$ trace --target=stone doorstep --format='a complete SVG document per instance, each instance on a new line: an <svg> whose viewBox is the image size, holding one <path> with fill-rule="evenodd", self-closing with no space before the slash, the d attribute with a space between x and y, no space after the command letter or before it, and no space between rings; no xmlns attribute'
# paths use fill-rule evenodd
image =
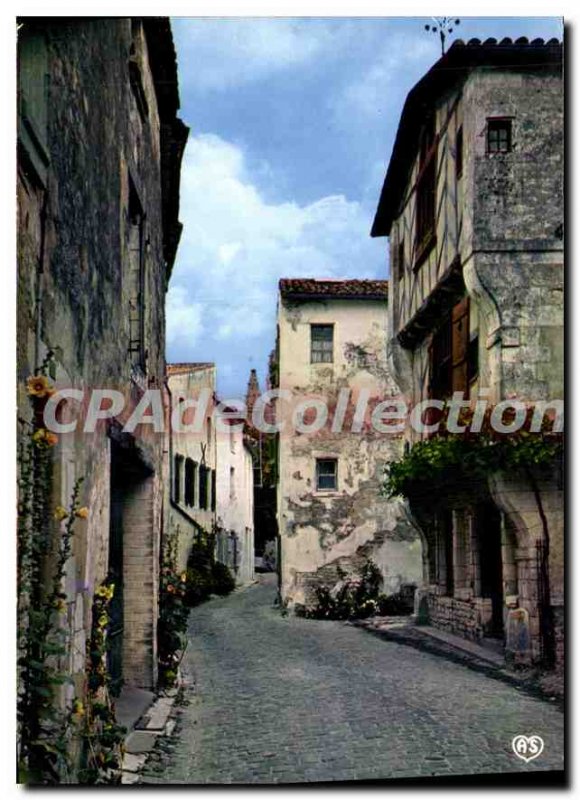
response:
<svg viewBox="0 0 580 800"><path fill-rule="evenodd" d="M175 696L171 697L161 696L152 705L143 716L137 726L138 731L142 730L155 732L161 732L165 730L171 711L175 702Z"/></svg>
<svg viewBox="0 0 580 800"><path fill-rule="evenodd" d="M154 748L158 733L153 731L141 730L134 730L129 734L125 740L125 751L130 754L137 755L145 754L146 755Z"/></svg>
<svg viewBox="0 0 580 800"><path fill-rule="evenodd" d="M121 785L127 785L136 784L140 781L140 776L138 773L126 771L121 772Z"/></svg>
<svg viewBox="0 0 580 800"><path fill-rule="evenodd" d="M123 772L138 773L146 761L149 753L144 753L137 755L133 753L127 752L124 755L122 765Z"/></svg>

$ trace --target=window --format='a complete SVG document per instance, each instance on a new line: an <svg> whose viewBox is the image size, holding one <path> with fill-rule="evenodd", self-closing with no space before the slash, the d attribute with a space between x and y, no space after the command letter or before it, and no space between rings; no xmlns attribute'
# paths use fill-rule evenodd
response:
<svg viewBox="0 0 580 800"><path fill-rule="evenodd" d="M334 326L330 324L323 325L319 324L311 325L311 363L333 363L333 334Z"/></svg>
<svg viewBox="0 0 580 800"><path fill-rule="evenodd" d="M144 373L146 365L145 332L145 269L144 238L144 213L132 180L129 177L129 203L128 214L129 220L128 239L128 252L129 320L129 351L132 356L134 366L140 368Z"/></svg>
<svg viewBox="0 0 580 800"><path fill-rule="evenodd" d="M177 454L174 459L174 502L179 503L181 499L181 484L182 472L183 456Z"/></svg>
<svg viewBox="0 0 580 800"><path fill-rule="evenodd" d="M216 510L216 473L215 469L211 471L211 510L214 511Z"/></svg>
<svg viewBox="0 0 580 800"><path fill-rule="evenodd" d="M462 126L457 130L456 139L456 154L455 165L456 177L459 178L462 176L463 168L463 130Z"/></svg>
<svg viewBox="0 0 580 800"><path fill-rule="evenodd" d="M451 317L449 314L433 335L430 353L430 396L437 399L444 399L451 396L452 392L452 336Z"/></svg>
<svg viewBox="0 0 580 800"><path fill-rule="evenodd" d="M435 227L436 168L437 152L434 117L432 117L423 130L420 142L419 165L419 174L416 187L416 242L419 260L429 250L434 241Z"/></svg>
<svg viewBox="0 0 580 800"><path fill-rule="evenodd" d="M511 151L512 147L512 129L511 120L507 119L489 119L487 125L487 149L488 153L505 153Z"/></svg>
<svg viewBox="0 0 580 800"><path fill-rule="evenodd" d="M318 491L335 490L337 489L337 459L317 459L316 464L316 486Z"/></svg>
<svg viewBox="0 0 580 800"><path fill-rule="evenodd" d="M479 339L477 334L474 334L470 340L467 353L467 379L470 384L477 379L479 372Z"/></svg>
<svg viewBox="0 0 580 800"><path fill-rule="evenodd" d="M184 479L185 483L184 492L184 501L186 506L194 507L195 505L196 480L197 466L195 462L188 458L185 462Z"/></svg>
<svg viewBox="0 0 580 800"><path fill-rule="evenodd" d="M453 392L460 391L466 396L469 382L468 376L469 344L469 297L464 297L453 308L435 332L433 336L430 348L430 397L444 400L451 397Z"/></svg>
<svg viewBox="0 0 580 800"><path fill-rule="evenodd" d="M205 465L201 465L199 469L199 506L201 510L206 510L208 506L208 469Z"/></svg>
<svg viewBox="0 0 580 800"><path fill-rule="evenodd" d="M232 465L230 468L229 498L230 502L234 503L236 494L235 489L235 469Z"/></svg>

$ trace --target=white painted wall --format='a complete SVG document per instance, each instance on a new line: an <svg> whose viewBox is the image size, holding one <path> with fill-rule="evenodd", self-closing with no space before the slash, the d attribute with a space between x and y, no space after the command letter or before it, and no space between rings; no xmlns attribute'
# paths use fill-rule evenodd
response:
<svg viewBox="0 0 580 800"><path fill-rule="evenodd" d="M238 542L238 567L236 575L237 582L243 584L252 581L254 576L254 533L253 510L253 470L251 454L244 444L242 431L236 431L231 425L226 433L217 431L217 525L227 531L235 532Z"/></svg>
<svg viewBox="0 0 580 800"><path fill-rule="evenodd" d="M283 600L289 604L310 602L316 584L332 582L338 567L354 574L369 557L378 564L384 579L384 590L388 593L397 592L402 582L420 583L422 579L421 547L418 533L407 521L401 503L381 497L380 490L385 463L400 457L403 445L400 436L374 434L367 422L360 433L349 432L350 425L336 434L326 428L315 434L298 434L291 422L288 408L306 397L317 397L328 402L331 418L340 388L350 389L353 401L361 390L369 390L369 408L382 400L397 396L397 391L388 371L386 353L387 301L367 299L280 300L278 317L280 388L289 392L293 399L278 402L279 421L286 421L280 436L278 514L281 542L281 576ZM319 323L334 324L334 359L332 364L310 364L310 325ZM318 491L316 485L316 458L338 458L338 483L336 491Z"/></svg>

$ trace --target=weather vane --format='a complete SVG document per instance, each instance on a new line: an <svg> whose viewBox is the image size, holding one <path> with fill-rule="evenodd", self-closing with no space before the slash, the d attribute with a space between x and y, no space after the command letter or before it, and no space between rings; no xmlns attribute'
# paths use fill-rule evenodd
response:
<svg viewBox="0 0 580 800"><path fill-rule="evenodd" d="M425 30L434 33L439 32L442 55L445 55L445 41L448 34L452 34L455 28L460 24L460 18L442 17L431 17L435 24L436 25L428 24L425 25Z"/></svg>

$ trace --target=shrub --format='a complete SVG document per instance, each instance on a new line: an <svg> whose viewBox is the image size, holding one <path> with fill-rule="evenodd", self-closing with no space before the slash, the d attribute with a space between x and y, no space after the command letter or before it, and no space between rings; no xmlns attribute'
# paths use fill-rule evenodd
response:
<svg viewBox="0 0 580 800"><path fill-rule="evenodd" d="M378 609L377 601L383 580L380 571L375 563L369 560L362 568L359 579L351 580L345 580L334 595L327 587L317 587L315 592L316 602L314 606L301 609L301 614L307 618L343 620L366 618L376 613ZM345 573L340 573L342 577Z"/></svg>
<svg viewBox="0 0 580 800"><path fill-rule="evenodd" d="M212 592L219 595L224 596L232 592L235 587L235 580L231 572L227 566L219 562L214 562L211 569L212 587Z"/></svg>

